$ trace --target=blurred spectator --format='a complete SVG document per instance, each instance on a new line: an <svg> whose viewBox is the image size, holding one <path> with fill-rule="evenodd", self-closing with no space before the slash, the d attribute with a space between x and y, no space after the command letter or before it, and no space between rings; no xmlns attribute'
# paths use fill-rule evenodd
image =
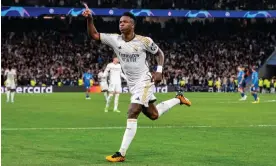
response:
<svg viewBox="0 0 276 166"><path fill-rule="evenodd" d="M188 90L192 86L222 86L227 82L229 89L232 84L231 77L236 74L236 67L239 65L249 66L254 65L261 66L264 60L269 56L276 46L275 33L276 22L271 22L261 19L252 22L249 20L227 19L216 19L213 21L196 21L192 22L186 19L168 20L162 27L160 22L148 22L143 19L139 18L136 29L138 34L149 36L158 44L165 54L164 76L162 84L179 86L182 80ZM1 57L2 71L10 65L14 65L18 71L18 81L19 85L27 85L31 84L31 80L35 81L37 85L53 85L74 86L78 85L83 72L87 68L91 69L95 76L111 59L114 54L112 49L107 46L89 39L86 33L86 29L84 21L79 18L72 18L71 21L55 19L51 20L35 19L28 18L28 19L15 18L11 19L4 17L2 19L2 38ZM95 23L99 31L110 33L118 32L118 22L111 21L105 22L100 18L96 18ZM147 58L150 66L152 67L156 66L155 57L149 55Z"/></svg>

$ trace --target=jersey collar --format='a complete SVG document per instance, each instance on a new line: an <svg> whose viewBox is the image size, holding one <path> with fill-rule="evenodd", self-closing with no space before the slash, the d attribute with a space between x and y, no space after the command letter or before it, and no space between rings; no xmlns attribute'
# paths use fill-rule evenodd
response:
<svg viewBox="0 0 276 166"><path fill-rule="evenodd" d="M130 39L129 41L127 41L123 39L123 36L122 39L123 41L128 42L132 41L136 37L136 34L135 33L132 39ZM122 35L121 36L122 36Z"/></svg>

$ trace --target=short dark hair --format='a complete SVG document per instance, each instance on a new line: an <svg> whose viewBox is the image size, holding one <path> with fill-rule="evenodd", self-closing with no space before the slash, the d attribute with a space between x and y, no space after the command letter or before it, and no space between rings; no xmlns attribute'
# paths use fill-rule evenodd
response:
<svg viewBox="0 0 276 166"><path fill-rule="evenodd" d="M124 12L122 16L127 16L134 20L135 25L136 23L136 18L134 14L130 12L125 12L125 14Z"/></svg>

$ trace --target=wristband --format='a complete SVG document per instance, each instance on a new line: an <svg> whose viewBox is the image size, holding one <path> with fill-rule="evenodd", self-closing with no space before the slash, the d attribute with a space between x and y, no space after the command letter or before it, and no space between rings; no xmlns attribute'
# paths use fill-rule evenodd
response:
<svg viewBox="0 0 276 166"><path fill-rule="evenodd" d="M159 65L158 64L156 72L162 73L162 71L163 67Z"/></svg>

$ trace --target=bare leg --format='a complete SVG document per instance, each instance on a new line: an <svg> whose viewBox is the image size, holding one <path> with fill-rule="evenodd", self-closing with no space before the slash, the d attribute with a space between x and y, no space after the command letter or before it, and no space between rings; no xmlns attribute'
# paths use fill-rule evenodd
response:
<svg viewBox="0 0 276 166"><path fill-rule="evenodd" d="M156 120L157 119L162 115L168 111L173 107L176 105L180 104L180 100L178 98L174 98L160 103L156 106L152 103L149 103L149 107L143 107L143 110L142 110L145 115L152 120Z"/></svg>

